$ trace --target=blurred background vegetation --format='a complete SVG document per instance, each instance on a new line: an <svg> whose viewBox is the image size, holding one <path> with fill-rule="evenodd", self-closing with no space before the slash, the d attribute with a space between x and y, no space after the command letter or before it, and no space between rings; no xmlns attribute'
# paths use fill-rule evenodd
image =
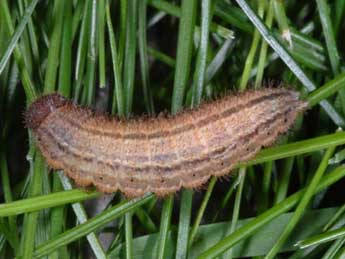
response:
<svg viewBox="0 0 345 259"><path fill-rule="evenodd" d="M344 20L345 0L286 0L183 0L179 1L145 0L61 0L57 1L19 0L1 0L0 5L0 206L0 258L234 258L238 257L273 258L342 258L345 254L345 209L343 197L345 169L342 163L345 157L345 135L341 129L345 125ZM196 107L203 101L235 91L268 86L272 80L276 86L281 82L299 91L304 99L308 100L311 108L297 120L295 127L275 145L260 152L256 159L240 166L229 178L211 179L207 185L197 190L185 190L160 200L150 193L136 200L127 200L119 193L104 196L94 190L85 191L77 188L60 172L51 173L35 146L30 132L24 127L22 114L30 103L43 94L57 91L78 103L121 116L155 115L164 110L176 113L185 107Z"/></svg>

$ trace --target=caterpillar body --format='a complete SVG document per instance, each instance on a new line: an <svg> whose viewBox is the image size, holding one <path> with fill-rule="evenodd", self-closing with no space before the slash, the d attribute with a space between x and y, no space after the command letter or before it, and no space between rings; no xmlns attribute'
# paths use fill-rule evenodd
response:
<svg viewBox="0 0 345 259"><path fill-rule="evenodd" d="M228 174L235 165L253 158L262 147L271 145L279 135L286 132L294 122L298 114L307 108L307 103L299 99L299 95L297 91L281 88L266 88L261 90L252 90L224 97L212 102L202 104L199 108L181 112L175 116L126 120L94 113L91 109L80 107L58 94L52 94L41 97L30 106L25 115L26 126L33 130L37 145L50 166L55 169L61 169L79 185L85 186L94 185L98 190L108 193L119 190L129 197L138 197L150 191L160 196L176 192L182 188L196 188L208 181L211 176L222 176Z"/></svg>

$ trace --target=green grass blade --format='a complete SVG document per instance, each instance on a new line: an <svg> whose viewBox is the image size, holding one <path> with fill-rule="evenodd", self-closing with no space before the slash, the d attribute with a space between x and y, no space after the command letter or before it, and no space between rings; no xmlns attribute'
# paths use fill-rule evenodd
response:
<svg viewBox="0 0 345 259"><path fill-rule="evenodd" d="M121 72L123 72L123 59L125 55L126 41L127 35L126 37L127 31L127 23L128 9L127 0L121 0L120 3L120 14L119 37L118 48L119 58L118 62L120 63L119 67Z"/></svg>
<svg viewBox="0 0 345 259"><path fill-rule="evenodd" d="M228 236L196 258L200 259L213 258L218 255L219 255L235 245L235 244L248 237L255 233L255 232L273 219L294 207L303 196L305 189L302 189L275 206L261 214L252 221L238 229L232 234ZM341 166L334 170L333 172L322 178L319 185L316 190L317 193L331 184L345 176L345 167Z"/></svg>
<svg viewBox="0 0 345 259"><path fill-rule="evenodd" d="M257 15L253 11L246 2L245 0L236 0L236 1L261 34L261 35L267 42L275 51L294 74L303 84L308 91L312 91L316 89L315 85L308 77L300 67L288 53L285 48L281 45L267 28ZM345 121L328 102L324 100L319 103L324 109L330 117L338 126L345 126Z"/></svg>
<svg viewBox="0 0 345 259"><path fill-rule="evenodd" d="M188 242L189 247L193 246L192 245L198 230L203 216L207 205L213 190L217 179L216 177L212 177L208 185L208 188L206 192L200 207L199 208L198 212L193 225L190 231L189 239Z"/></svg>
<svg viewBox="0 0 345 259"><path fill-rule="evenodd" d="M266 41L262 41L261 43L261 47L259 57L258 65L255 83L255 88L259 88L260 87L262 83L265 66L267 59L268 59L267 54L268 49L268 45ZM275 0L269 0L268 7L267 15L265 23L268 28L271 28L273 21L273 1Z"/></svg>
<svg viewBox="0 0 345 259"><path fill-rule="evenodd" d="M170 227L170 223L173 206L173 203L174 199L173 195L170 195L169 197L165 199L163 206L160 224L160 229L159 234L160 238L158 240L158 244L156 254L156 258L159 259L164 259L165 257L166 246L168 234L168 231Z"/></svg>
<svg viewBox="0 0 345 259"><path fill-rule="evenodd" d="M47 93L54 92L57 87L56 84L57 72L60 61L60 54L62 34L63 22L64 15L65 1L55 1L54 4L55 15L54 17L55 21L54 26L51 37L49 42L48 59L47 68L45 73L44 88L44 92Z"/></svg>
<svg viewBox="0 0 345 259"><path fill-rule="evenodd" d="M282 38L288 42L289 46L292 46L291 33L288 20L286 14L284 3L280 1L274 0L273 3L274 10L275 14L275 18L279 26L282 37Z"/></svg>
<svg viewBox="0 0 345 259"><path fill-rule="evenodd" d="M246 89L249 79L252 68L260 40L260 34L258 30L255 30L253 36L252 42L248 55L246 59L244 68L242 74L241 81L239 85L239 90L241 91L245 89ZM263 16L265 6L265 2L263 1L259 1L259 3L258 12L260 17L264 17Z"/></svg>
<svg viewBox="0 0 345 259"><path fill-rule="evenodd" d="M37 32L36 34L35 28L32 17L30 17L28 22L28 26L27 30L29 37L29 41L33 58L33 60L36 65L39 64L40 60L40 55L39 50ZM30 6L29 5L28 0L24 0L24 4L26 9ZM41 71L41 69L38 69L39 74L40 78L42 78ZM23 11L25 16L25 12L27 11ZM31 6L32 2L30 2L30 4Z"/></svg>
<svg viewBox="0 0 345 259"><path fill-rule="evenodd" d="M24 227L21 242L21 255L23 259L28 259L33 257L33 252L35 245L35 240L38 216L40 214L37 212L32 212L25 215L24 220ZM34 166L35 166L33 171L32 180L30 184L30 192L28 196L33 197L41 194L42 190L42 177L44 170L44 164L42 156L37 152L34 161Z"/></svg>
<svg viewBox="0 0 345 259"><path fill-rule="evenodd" d="M148 3L152 6L170 15L177 17L181 17L181 10L182 9L177 6L166 1L158 0L152 0ZM234 32L225 27L213 22L209 23L209 28L211 32L217 33L217 34L225 39L229 39L234 37ZM199 29L198 25L197 27L196 25L195 30L199 30Z"/></svg>
<svg viewBox="0 0 345 259"><path fill-rule="evenodd" d="M89 233L86 237L97 259L102 259L106 258L106 255L101 244L97 237L95 233L91 232L93 233ZM73 204L72 205L73 210L77 217L79 223L83 223L87 222L88 218L85 210L82 204L78 202ZM64 176L62 172L59 172L59 174L60 180L65 190L72 190L72 184L71 184L69 179L65 176ZM100 195L97 193L95 193L94 197L98 197ZM55 237L58 238L58 236Z"/></svg>
<svg viewBox="0 0 345 259"><path fill-rule="evenodd" d="M114 77L115 81L114 93L113 94L112 113L114 113L116 107L117 107L118 115L122 117L124 116L125 112L125 103L123 91L122 81L121 77L120 66L121 66L119 60L115 37L111 20L110 13L109 1L107 1L106 8L106 19L108 30L110 44L111 52L111 56L112 60Z"/></svg>
<svg viewBox="0 0 345 259"><path fill-rule="evenodd" d="M95 0L89 0L90 8L90 24L89 41L87 58L86 67L85 83L87 94L87 104L91 105L94 101L95 93L95 72L96 68L97 50L98 46L97 45L97 35L98 31L97 18L97 1Z"/></svg>
<svg viewBox="0 0 345 259"><path fill-rule="evenodd" d="M241 167L239 170L238 176L239 178L239 184L237 187L237 189L235 199L234 208L233 210L231 224L230 229L230 233L233 233L235 230L238 222L240 209L241 202L243 190L244 183L245 181L246 169L245 167ZM230 249L225 255L226 258L232 258L232 249Z"/></svg>
<svg viewBox="0 0 345 259"><path fill-rule="evenodd" d="M13 201L12 193L9 176L7 160L5 156L5 151L0 149L0 170L2 183L2 187L4 194L5 203L9 203ZM16 217L8 217L8 222L4 223L6 219L3 219L2 225L6 224L8 228L8 231L11 237L12 238L8 239L14 250L17 251L19 250L19 242L17 228Z"/></svg>
<svg viewBox="0 0 345 259"><path fill-rule="evenodd" d="M252 160L247 162L245 165L252 165L274 160L295 156L331 147L345 144L345 136L344 132L338 132L336 133L327 135L315 138L305 140L283 145L269 148L263 150Z"/></svg>
<svg viewBox="0 0 345 259"><path fill-rule="evenodd" d="M258 212L260 213L264 211L269 207L270 197L270 192L269 194L271 184L272 182L272 177L273 161L270 161L264 164L264 166L261 187L261 192L258 198Z"/></svg>
<svg viewBox="0 0 345 259"><path fill-rule="evenodd" d="M329 97L338 91L343 88L345 81L345 73L342 73L321 87L314 91L310 94L308 96L306 99L309 103L309 106L313 106L317 104L321 101Z"/></svg>
<svg viewBox="0 0 345 259"><path fill-rule="evenodd" d="M3 236L8 243L15 252L16 254L19 250L19 240L17 236L16 237L16 233L12 232L8 226L7 220L6 222L5 219L1 218L0 219L0 231Z"/></svg>
<svg viewBox="0 0 345 259"><path fill-rule="evenodd" d="M244 15L242 14L238 8L225 2L226 1L218 1L215 10L215 15L222 19L222 20L239 29L243 31L248 33L252 33L253 31L253 27L248 21Z"/></svg>
<svg viewBox="0 0 345 259"><path fill-rule="evenodd" d="M343 21L344 17L345 5L345 1L343 0L339 0L334 3L335 14L335 18L333 19L334 23L334 30L335 38L339 38L336 36L338 36L341 23Z"/></svg>
<svg viewBox="0 0 345 259"><path fill-rule="evenodd" d="M233 250L233 254L235 258L244 258L259 257L267 252L269 245L273 244L275 240L283 230L284 227L292 216L292 213L284 213L273 220L267 223L267 225L254 233L252 237L243 240L236 245ZM289 243L284 247L284 251L288 252L293 251L298 251L298 247L293 245L298 241L316 233L320 230L320 225L324 224L338 208L333 208L317 209L306 212L306 214L299 225L302 229L297 233L289 238ZM189 258L195 258L209 247L221 240L225 234L226 235L228 227L231 223L230 221L225 221L212 224L205 224L201 226L197 238L198 242L193 246L190 252ZM156 242L158 235L154 233L147 235L138 237L134 239L134 257L137 259L142 259L151 258L151 252ZM120 244L109 256L109 258L117 258L121 257L122 253L123 244ZM169 239L170 246L166 258L169 259L174 258L175 247L173 245L173 237ZM251 217L239 220L238 223L237 228L242 227L256 218ZM294 259L301 258L302 257L298 257Z"/></svg>
<svg viewBox="0 0 345 259"><path fill-rule="evenodd" d="M317 5L323 31L325 38L326 44L328 51L329 58L334 76L338 74L340 69L340 60L338 51L337 46L334 35L332 22L330 16L330 9L326 1L324 0L316 0Z"/></svg>
<svg viewBox="0 0 345 259"><path fill-rule="evenodd" d="M330 220L327 224L327 225L324 226L323 231L325 231L329 230L332 226L336 225L337 221L341 220L341 216L343 216L343 214L345 211L345 203L344 206L343 204Z"/></svg>
<svg viewBox="0 0 345 259"><path fill-rule="evenodd" d="M180 259L188 258L188 242L190 226L191 212L192 208L193 192L192 190L183 190L182 192L180 208L179 219L177 238L176 253L175 259L176 258L182 258Z"/></svg>
<svg viewBox="0 0 345 259"><path fill-rule="evenodd" d="M133 239L132 220L132 214L133 213L129 212L125 214L125 228L126 252L126 259L130 259L133 258Z"/></svg>
<svg viewBox="0 0 345 259"><path fill-rule="evenodd" d="M327 242L337 239L341 239L340 238L345 236L345 227L343 227L335 230L329 231L309 238L301 241L296 244L299 248L303 249L308 248L308 247L318 245Z"/></svg>
<svg viewBox="0 0 345 259"><path fill-rule="evenodd" d="M336 240L328 249L324 254L322 258L323 259L333 258L337 258L336 255L343 246L345 242L345 239L343 238Z"/></svg>
<svg viewBox="0 0 345 259"><path fill-rule="evenodd" d="M266 256L267 259L270 259L275 257L287 239L290 234L297 224L303 214L313 195L328 165L329 160L334 153L335 147L330 147L326 152L314 176L310 183L306 188L306 190L302 198L295 211L293 216L286 227L284 231Z"/></svg>
<svg viewBox="0 0 345 259"><path fill-rule="evenodd" d="M56 207L51 210L51 216L50 225L51 223L50 230L50 238L54 237L63 232L64 228L65 217L64 216L65 210L64 206L58 206L60 207ZM52 190L55 194L55 192L59 192L63 190L63 187L57 174L53 174L53 185ZM67 249L66 247L62 247L62 248L52 253L50 256L51 259L58 259L60 253L67 253Z"/></svg>
<svg viewBox="0 0 345 259"><path fill-rule="evenodd" d="M151 218L148 212L142 208L138 208L137 210L136 208L135 214L138 219L140 222L142 227L143 227L149 232L157 232L157 228L155 224Z"/></svg>
<svg viewBox="0 0 345 259"><path fill-rule="evenodd" d="M87 192L78 189L74 189L74 190L59 192L41 196L33 197L16 201L10 202L11 203L0 204L0 217L3 217L21 214L40 210L62 205L95 198L101 195L100 193L94 192Z"/></svg>
<svg viewBox="0 0 345 259"><path fill-rule="evenodd" d="M153 48L148 47L148 51L149 55L150 55L156 59L171 67L174 67L175 65L175 60L169 56Z"/></svg>
<svg viewBox="0 0 345 259"><path fill-rule="evenodd" d="M227 57L234 45L234 40L232 39L227 39L221 46L217 52L213 59L210 63L207 68L205 82L207 85L211 80L217 73L220 69L226 60Z"/></svg>
<svg viewBox="0 0 345 259"><path fill-rule="evenodd" d="M36 90L33 83L30 75L27 69L24 61L23 56L18 46L16 46L14 50L14 56L19 69L23 85L26 96L29 104L36 99L37 95ZM9 33L12 35L15 34L12 20L7 1L0 1L0 10L2 14L2 16L5 21L6 26Z"/></svg>
<svg viewBox="0 0 345 259"><path fill-rule="evenodd" d="M126 116L129 116L132 110L132 106L134 90L135 69L136 59L136 35L137 27L138 5L138 0L127 1L127 6L128 12L126 24L126 40L125 57L123 71L123 81L125 101L125 112Z"/></svg>
<svg viewBox="0 0 345 259"><path fill-rule="evenodd" d="M179 27L176 62L173 92L172 101L172 105L171 109L173 114L174 114L181 110L184 99L186 86L189 74L193 50L192 49L195 21L196 11L196 7L197 1L193 0L183 0L181 9L182 11Z"/></svg>
<svg viewBox="0 0 345 259"><path fill-rule="evenodd" d="M32 14L38 2L38 0L32 0L30 4L26 9L24 14L20 22L17 26L15 31L9 43L7 48L0 61L0 73L1 75L7 63L10 58L12 53L16 46L18 41L20 38L26 26L29 21Z"/></svg>
<svg viewBox="0 0 345 259"><path fill-rule="evenodd" d="M201 33L198 54L196 62L196 68L194 72L194 78L193 91L191 105L193 106L197 106L200 104L204 87L205 81L207 54L208 50L209 38L209 31L211 19L212 18L211 11L211 4L210 0L203 0L201 3L201 18L202 16L201 25Z"/></svg>
<svg viewBox="0 0 345 259"><path fill-rule="evenodd" d="M106 210L93 218L84 223L69 230L47 242L38 246L34 254L35 258L38 258L51 252L80 238L103 226L109 222L117 218L122 216L126 213L133 210L149 201L153 196L152 194L148 194L144 196L127 202L126 201L122 202L115 206Z"/></svg>
<svg viewBox="0 0 345 259"><path fill-rule="evenodd" d="M72 56L72 40L71 36L72 30L72 4L69 0L65 1L64 16L64 21L62 31L62 38L60 62L59 73L58 87L58 91L67 97L70 97L72 88L71 82Z"/></svg>
<svg viewBox="0 0 345 259"><path fill-rule="evenodd" d="M104 36L105 32L104 28L105 26L105 6L106 2L105 0L103 1L98 1L97 4L97 16L98 22L97 20L98 32L98 44L99 64L99 84L100 88L104 88L106 85L106 75L105 62L106 64L105 55L105 40Z"/></svg>
<svg viewBox="0 0 345 259"><path fill-rule="evenodd" d="M74 78L76 82L76 84L73 96L74 96L74 100L78 100L80 96L82 86L83 76L84 76L85 62L87 56L88 40L88 34L90 23L90 8L89 1L84 1L84 7L83 14L80 31L79 33L77 50L75 67L75 71Z"/></svg>
<svg viewBox="0 0 345 259"><path fill-rule="evenodd" d="M283 166L280 178L278 189L276 194L274 203L276 204L284 200L286 197L288 189L288 184L289 186L290 179L292 172L294 161L294 157L290 157L286 159L285 159L283 163Z"/></svg>
<svg viewBox="0 0 345 259"><path fill-rule="evenodd" d="M147 37L146 32L147 20L146 15L147 17L147 0L139 1L138 10L139 14L138 15L138 37L139 49L140 59L141 73L143 89L144 98L146 109L149 115L155 114L155 111L150 87L149 74L149 70L147 50Z"/></svg>

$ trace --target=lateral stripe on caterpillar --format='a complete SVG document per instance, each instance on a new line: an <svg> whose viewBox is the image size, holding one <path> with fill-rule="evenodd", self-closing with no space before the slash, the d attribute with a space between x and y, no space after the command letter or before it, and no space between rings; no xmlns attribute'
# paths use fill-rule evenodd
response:
<svg viewBox="0 0 345 259"><path fill-rule="evenodd" d="M279 135L287 131L297 117L298 113L306 109L308 103L299 100L297 91L280 88L268 88L256 91L248 91L237 95L227 96L213 102L202 104L198 109L188 110L174 116L142 119L121 120L115 117L111 118L100 114L96 114L87 108L81 108L57 94L52 94L41 97L30 106L25 116L26 125L33 130L39 147L51 168L63 169L67 175L74 179L77 184L85 186L93 184L102 192L114 192L119 190L129 197L136 197L148 192L164 195L178 191L181 187L194 188L204 184L212 175L221 176L227 174L237 163L249 160L264 146L271 145Z"/></svg>

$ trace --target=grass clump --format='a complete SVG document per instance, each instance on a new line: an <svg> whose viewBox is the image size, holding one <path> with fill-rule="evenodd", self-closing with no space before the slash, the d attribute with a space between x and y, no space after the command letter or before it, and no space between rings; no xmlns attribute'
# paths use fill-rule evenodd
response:
<svg viewBox="0 0 345 259"><path fill-rule="evenodd" d="M211 258L219 256L226 258L246 257L337 258L344 254L344 211L342 195L345 174L344 155L345 133L340 130L345 124L345 74L343 70L344 49L340 41L344 28L345 0L296 1L262 0L258 1L192 0L73 1L3 0L0 4L0 169L1 176L0 197L0 258L40 258L48 255L52 258L74 258L91 256L101 258ZM135 200L126 200L118 194L104 197L98 192L75 189L61 171L50 174L43 158L35 146L30 132L22 126L22 111L41 94L57 91L81 104L89 105L123 117L143 113L154 115L165 109L175 113L186 107L197 107L201 102L228 91L263 87L270 79L287 84L301 92L301 96L309 102L311 109L298 119L294 128L273 147L265 149L253 160L243 165L225 182L212 178L203 191L184 190L163 200L149 194ZM99 209L90 209L88 200L96 198L92 203L98 205Z"/></svg>

